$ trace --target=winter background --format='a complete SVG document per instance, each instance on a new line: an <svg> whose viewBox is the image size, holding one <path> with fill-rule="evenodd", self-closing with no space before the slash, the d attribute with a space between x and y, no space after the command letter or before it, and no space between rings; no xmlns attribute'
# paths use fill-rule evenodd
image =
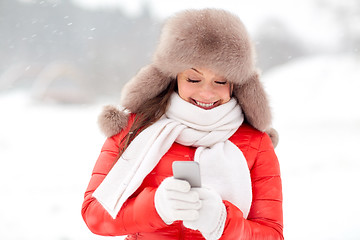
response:
<svg viewBox="0 0 360 240"><path fill-rule="evenodd" d="M276 149L282 172L284 204L284 235L286 239L360 239L360 189L360 159L358 150L360 145L360 51L360 2L356 0L298 0L294 1L278 0L197 1L125 0L102 1L98 0L42 0L0 0L0 236L2 240L57 240L108 239L92 234L86 227L80 214L83 195L91 175L92 169L105 139L98 129L96 119L103 105L118 102L121 86L143 66L150 61L163 19L179 10L189 8L217 7L229 10L239 15L244 22L256 44L259 66L263 72L262 78L269 95L274 114L274 126L280 134L280 143Z"/></svg>

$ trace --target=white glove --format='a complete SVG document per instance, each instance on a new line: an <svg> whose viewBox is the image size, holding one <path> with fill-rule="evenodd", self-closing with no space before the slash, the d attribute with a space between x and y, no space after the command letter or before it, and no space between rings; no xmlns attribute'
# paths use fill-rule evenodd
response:
<svg viewBox="0 0 360 240"><path fill-rule="evenodd" d="M201 188L193 188L193 190L198 191L202 205L199 211L199 218L196 220L184 220L183 223L185 227L190 228L194 230L199 230L206 239L218 239L222 236L225 225L227 214L226 209L219 194L215 190L208 188L203 187Z"/></svg>
<svg viewBox="0 0 360 240"><path fill-rule="evenodd" d="M173 178L173 177L167 178L161 183L156 191L154 199L155 203L155 208L159 215L165 223L169 225L175 221L180 220L184 220L193 221L199 218L199 213L198 211L201 207L201 202L199 199L199 194L191 188L190 184L186 181Z"/></svg>

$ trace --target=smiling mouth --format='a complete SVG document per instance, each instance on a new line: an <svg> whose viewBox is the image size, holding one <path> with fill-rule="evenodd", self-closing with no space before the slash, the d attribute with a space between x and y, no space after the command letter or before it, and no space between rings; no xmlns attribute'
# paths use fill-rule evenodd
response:
<svg viewBox="0 0 360 240"><path fill-rule="evenodd" d="M194 100L196 99L191 99L193 100L193 104L200 107L204 109L211 109L217 106L219 102L219 101L214 102L210 103L205 103Z"/></svg>

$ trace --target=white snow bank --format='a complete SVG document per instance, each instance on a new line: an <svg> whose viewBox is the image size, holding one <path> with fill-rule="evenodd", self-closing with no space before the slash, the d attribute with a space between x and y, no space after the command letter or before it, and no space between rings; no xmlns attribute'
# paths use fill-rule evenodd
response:
<svg viewBox="0 0 360 240"><path fill-rule="evenodd" d="M264 81L272 103L274 114L274 126L280 133L280 142L276 150L281 166L283 180L285 239L360 239L360 231L358 217L360 213L360 192L357 186L360 181L360 158L358 149L360 145L360 111L358 105L360 101L360 59L350 56L320 56L312 58L299 60L277 68L263 76Z"/></svg>
<svg viewBox="0 0 360 240"><path fill-rule="evenodd" d="M274 123L279 125L308 124L330 122L360 120L360 110L356 106L360 101L360 59L352 56L343 56L320 56L307 59L301 59L276 68L263 76L264 82L268 91L273 108L274 114Z"/></svg>
<svg viewBox="0 0 360 240"><path fill-rule="evenodd" d="M26 92L18 91L0 95L1 122L0 127L0 167L1 171L0 178L1 191L0 218L0 239L12 240L19 239L49 240L54 239L64 240L101 239L89 232L82 219L80 212L84 193L91 175L91 171L104 140L97 128L96 121L100 106L78 106L46 105L31 101Z"/></svg>

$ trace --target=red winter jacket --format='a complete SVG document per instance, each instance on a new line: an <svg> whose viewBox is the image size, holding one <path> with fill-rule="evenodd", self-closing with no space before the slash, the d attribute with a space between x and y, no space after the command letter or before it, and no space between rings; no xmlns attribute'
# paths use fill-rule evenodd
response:
<svg viewBox="0 0 360 240"><path fill-rule="evenodd" d="M111 236L128 235L127 239L147 239L151 240L174 239L204 239L200 232L185 228L179 220L170 225L166 225L157 213L154 203L154 195L160 183L166 178L172 175L171 165L173 161L193 161L195 148L174 143L167 153L165 154L151 173L147 175L139 189L124 203L116 219L112 218L96 199L91 195L107 175L116 160L119 149L119 142L129 129L128 127L120 133L106 140L99 157L95 165L90 182L86 191L82 208L82 216L89 229L95 234ZM243 124L229 140L239 147L243 153L247 161L251 176L253 195L252 205L247 219L244 219L241 211L229 201L224 200L227 212L227 217L224 231L221 239L249 239L253 240L260 239L283 239L282 198L281 180L278 161L270 139L267 134L259 132L247 124Z"/></svg>

